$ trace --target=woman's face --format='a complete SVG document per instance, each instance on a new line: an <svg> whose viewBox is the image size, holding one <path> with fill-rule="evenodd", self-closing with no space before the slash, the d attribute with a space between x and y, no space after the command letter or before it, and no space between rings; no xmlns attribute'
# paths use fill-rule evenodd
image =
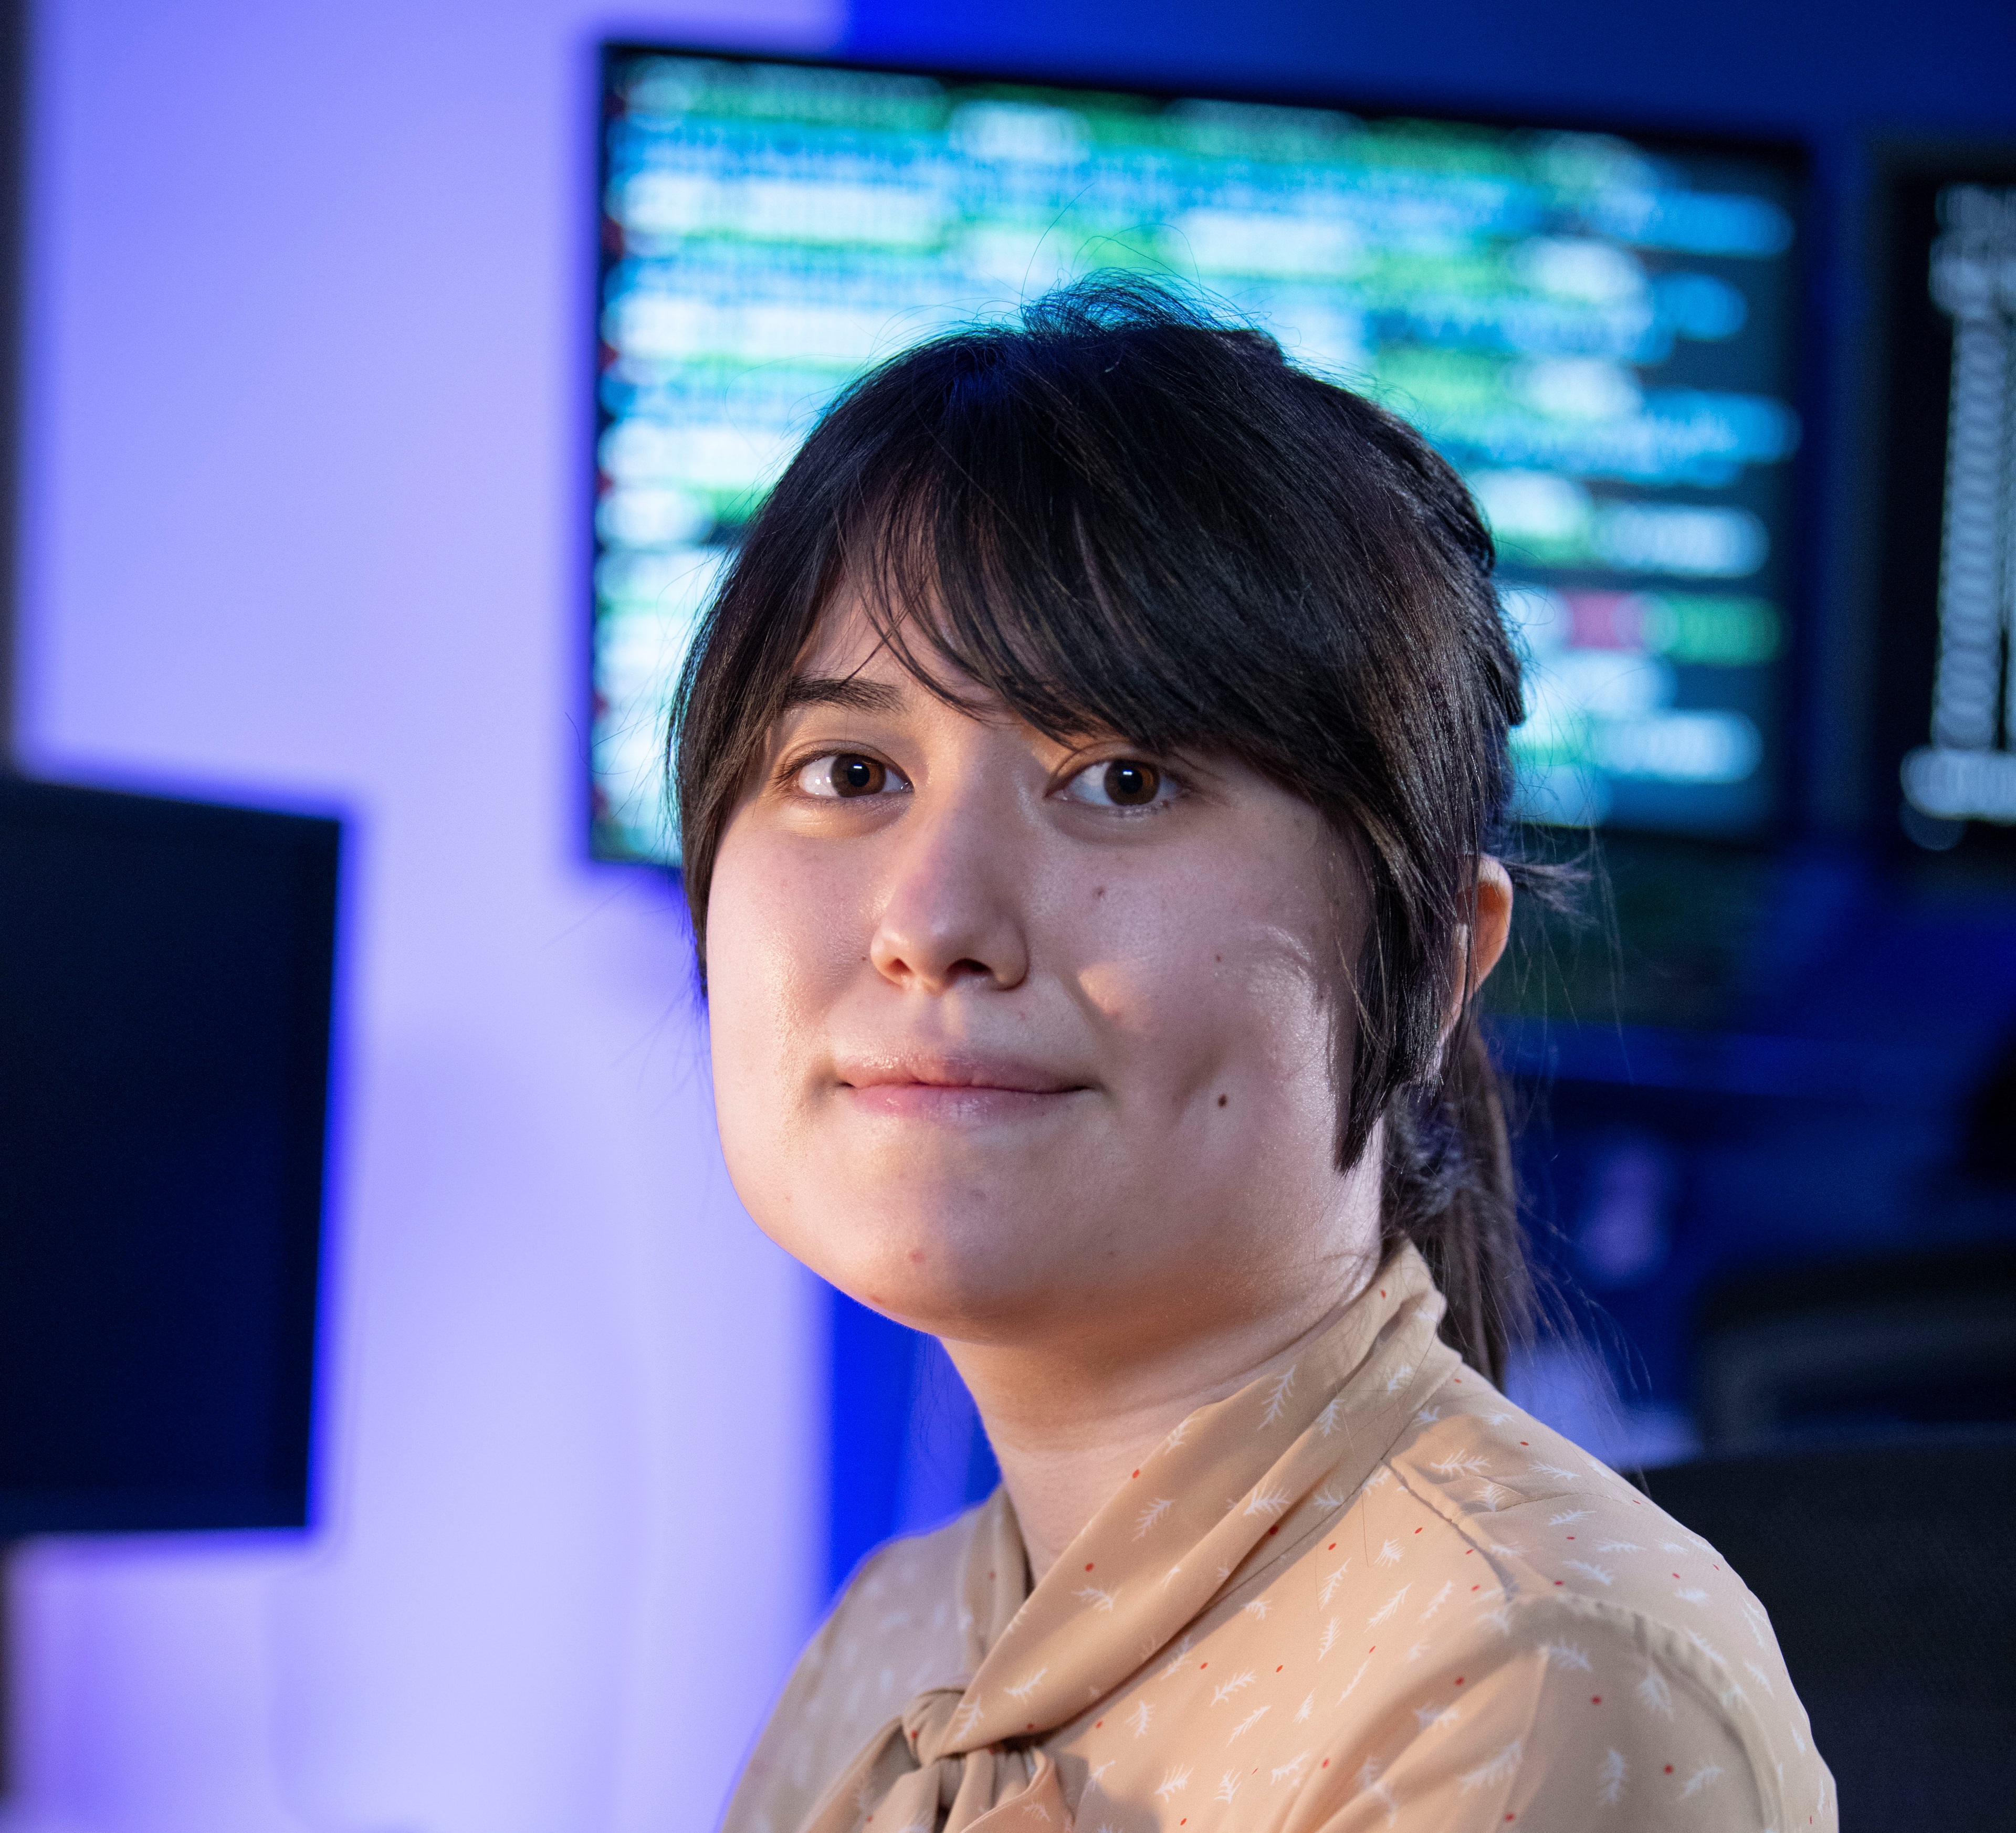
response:
<svg viewBox="0 0 2016 1833"><path fill-rule="evenodd" d="M1059 746L997 708L965 713L930 695L877 645L866 620L844 598L827 617L759 771L723 835L707 918L713 1060L721 1133L735 1186L760 1227L812 1270L865 1303L941 1336L1010 1345L1054 1337L1132 1353L1143 1335L1211 1330L1316 1304L1377 1243L1376 1151L1348 1177L1333 1163L1337 1109L1336 962L1363 934L1363 886L1312 807L1233 761L1148 758L1121 742Z"/></svg>

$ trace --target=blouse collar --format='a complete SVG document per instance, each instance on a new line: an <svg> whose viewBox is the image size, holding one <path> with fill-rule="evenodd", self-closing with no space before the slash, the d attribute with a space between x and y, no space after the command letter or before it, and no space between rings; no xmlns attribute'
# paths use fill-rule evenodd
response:
<svg viewBox="0 0 2016 1833"><path fill-rule="evenodd" d="M1294 1551L1363 1486L1406 1423L1458 1361L1435 1333L1446 1306L1417 1250L1403 1242L1334 1324L1287 1368L1186 1416L1129 1477L1033 1588L1012 1507L1001 1490L981 1510L968 1549L962 1620L967 1642L967 1679L945 1753L1041 1734L1075 1718L1174 1642L1215 1599Z"/></svg>
<svg viewBox="0 0 2016 1833"><path fill-rule="evenodd" d="M1366 1483L1402 1429L1458 1361L1435 1333L1445 1306L1417 1252L1407 1244L1394 1251L1337 1320L1287 1368L1186 1416L1132 1474L1032 1590L1022 1540L1005 1490L998 1490L974 1518L963 1576L961 1669L923 1689L873 1738L812 1811L802 1833L855 1833L875 1821L912 1833L977 1833L1033 1813L1065 1833L1071 1824L1057 1767L1041 1745L1047 1734L1085 1715L1150 1662L1189 1659L1189 1627L1218 1599L1297 1551ZM1150 1705L1135 1705L1145 1731Z"/></svg>

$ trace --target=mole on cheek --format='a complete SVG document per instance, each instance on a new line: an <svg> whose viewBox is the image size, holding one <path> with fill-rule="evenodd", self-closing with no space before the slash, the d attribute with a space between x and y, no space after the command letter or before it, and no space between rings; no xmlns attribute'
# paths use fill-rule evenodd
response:
<svg viewBox="0 0 2016 1833"><path fill-rule="evenodd" d="M1229 1096L1221 1094L1218 1098L1217 1105L1222 1109L1226 1106L1229 1102Z"/></svg>

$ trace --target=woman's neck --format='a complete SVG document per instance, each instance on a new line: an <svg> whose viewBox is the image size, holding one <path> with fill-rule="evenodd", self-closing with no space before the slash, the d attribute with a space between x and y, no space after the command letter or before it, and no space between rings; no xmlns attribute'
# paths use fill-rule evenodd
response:
<svg viewBox="0 0 2016 1833"><path fill-rule="evenodd" d="M968 1386L986 1426L1030 1561L1032 1580L1039 1580L1142 1460L1188 1415L1283 1368L1332 1326L1370 1278L1377 1265L1376 1227L1370 1245L1337 1264L1327 1289L1304 1290L1294 1302L1230 1322L1208 1333L1087 1356L1082 1342L1062 1350L947 1340L945 1346Z"/></svg>

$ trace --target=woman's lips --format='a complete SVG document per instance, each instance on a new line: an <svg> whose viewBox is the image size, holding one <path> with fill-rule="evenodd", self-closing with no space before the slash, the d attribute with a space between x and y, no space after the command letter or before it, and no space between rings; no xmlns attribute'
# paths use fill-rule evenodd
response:
<svg viewBox="0 0 2016 1833"><path fill-rule="evenodd" d="M851 1105L863 1113L949 1124L1000 1123L1035 1118L1053 1113L1077 1091L1030 1091L980 1086L955 1086L907 1083L846 1087L844 1091Z"/></svg>
<svg viewBox="0 0 2016 1833"><path fill-rule="evenodd" d="M894 1117L956 1124L1023 1120L1055 1112L1067 1098L1085 1091L1084 1085L1017 1059L934 1057L895 1058L841 1064L837 1079L843 1094L858 1111Z"/></svg>

